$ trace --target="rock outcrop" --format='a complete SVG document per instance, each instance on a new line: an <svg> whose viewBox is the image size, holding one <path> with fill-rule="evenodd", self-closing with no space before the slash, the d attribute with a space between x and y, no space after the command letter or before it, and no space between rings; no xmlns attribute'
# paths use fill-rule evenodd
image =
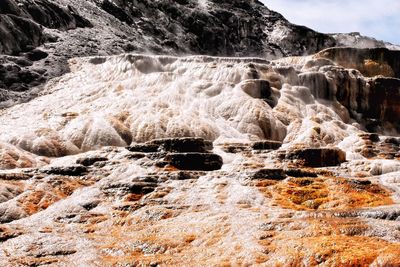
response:
<svg viewBox="0 0 400 267"><path fill-rule="evenodd" d="M298 165L302 165L308 167L319 167L336 166L346 161L346 153L338 148L297 148L287 152L285 158L291 160L296 160Z"/></svg>
<svg viewBox="0 0 400 267"><path fill-rule="evenodd" d="M182 170L212 171L221 169L223 162L222 158L218 155L211 152L213 148L212 142L199 138L190 138L173 138L157 139L149 141L144 144L135 144L126 148L132 152L140 152L149 153L151 158L159 158L161 161L157 163L157 166L164 166L169 165L175 168Z"/></svg>

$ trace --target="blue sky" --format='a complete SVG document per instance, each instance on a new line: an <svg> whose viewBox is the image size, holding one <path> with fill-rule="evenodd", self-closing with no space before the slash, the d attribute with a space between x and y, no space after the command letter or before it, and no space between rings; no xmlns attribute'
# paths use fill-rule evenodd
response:
<svg viewBox="0 0 400 267"><path fill-rule="evenodd" d="M360 32L364 35L373 37L379 40L383 40L400 45L400 0L261 0L267 7L280 13L293 23L307 26L315 30L326 33L345 32Z"/></svg>

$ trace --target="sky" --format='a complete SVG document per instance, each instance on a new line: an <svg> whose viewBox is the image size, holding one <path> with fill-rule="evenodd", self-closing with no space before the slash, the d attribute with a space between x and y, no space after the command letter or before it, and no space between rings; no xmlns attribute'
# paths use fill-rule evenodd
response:
<svg viewBox="0 0 400 267"><path fill-rule="evenodd" d="M396 44L400 44L400 0L261 0L268 8L280 13L291 22L296 24L303 25L318 31L325 33L352 32L359 32L364 35Z"/></svg>

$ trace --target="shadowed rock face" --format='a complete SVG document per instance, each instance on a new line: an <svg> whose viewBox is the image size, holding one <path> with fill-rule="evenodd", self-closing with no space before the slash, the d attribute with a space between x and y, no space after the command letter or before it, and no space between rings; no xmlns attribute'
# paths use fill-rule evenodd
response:
<svg viewBox="0 0 400 267"><path fill-rule="evenodd" d="M26 92L31 88L42 84L50 78L57 76L67 71L66 61L60 50L56 56L52 55L48 58L49 53L34 48L44 44L57 42L58 37L54 35L46 33L46 29L51 29L63 31L73 30L79 27L92 27L92 25L88 20L81 16L75 8L69 5L63 6L51 1L43 0L26 1L2 0L0 8L0 54L10 55L12 56L0 56L0 102L9 101L15 99L30 97ZM51 54L57 51L49 51Z"/></svg>
<svg viewBox="0 0 400 267"><path fill-rule="evenodd" d="M392 128L399 129L399 122L400 116L398 112L399 104L400 80L395 78L374 77L368 80L364 80L348 76L348 74L344 74L345 75L336 80L336 85L333 86L337 90L335 98L350 111L350 114L355 118L360 121L371 131L381 131L385 128L389 129ZM325 88L324 90L332 93L332 85L319 88Z"/></svg>
<svg viewBox="0 0 400 267"><path fill-rule="evenodd" d="M74 29L78 27L92 27L91 23L87 20L80 16L72 6L64 7L52 2L45 0L25 1L3 0L1 4L0 11L1 16L0 49L0 54L8 54L17 55L21 52L27 51L44 43L46 39L43 34L43 27L54 29L65 30Z"/></svg>
<svg viewBox="0 0 400 267"><path fill-rule="evenodd" d="M181 170L189 170L208 171L212 171L221 169L223 162L222 158L218 155L210 153L197 153L193 152L191 153L171 153L166 156L164 160L174 167Z"/></svg>
<svg viewBox="0 0 400 267"><path fill-rule="evenodd" d="M183 170L212 171L221 169L223 162L222 158L218 155L210 152L213 148L212 142L201 138L186 138L169 138L152 140L143 144L135 144L127 147L127 151L149 153L149 157L161 159L157 164L157 166L163 166L170 165L171 167Z"/></svg>
<svg viewBox="0 0 400 267"><path fill-rule="evenodd" d="M369 101L368 109L360 111L367 116L366 117L382 122L390 122L400 133L400 79L384 78L375 78L370 84L371 88L370 93L368 97Z"/></svg>
<svg viewBox="0 0 400 267"><path fill-rule="evenodd" d="M299 84L309 87L313 95L318 99L332 101L337 101L348 110L350 117L364 125L368 131L375 132L392 131L390 130L398 131L399 127L400 116L398 112L399 100L399 74L400 51L392 51L384 48L368 49L340 48L329 48L313 56L310 60L306 62L302 69L304 72L299 74Z"/></svg>
<svg viewBox="0 0 400 267"><path fill-rule="evenodd" d="M334 166L339 165L346 161L346 156L345 152L337 148L306 148L302 149L295 149L287 152L286 159L294 160L298 160L302 163L299 164L309 167L319 167Z"/></svg>
<svg viewBox="0 0 400 267"><path fill-rule="evenodd" d="M307 28L290 24L279 14L269 10L257 1L243 1L239 0L231 1L149 1L145 0L134 2L105 0L100 3L100 8L127 25L133 25L142 29L154 39L154 49L159 44L163 44L162 50L171 49L177 52L187 52L199 54L226 56L239 56L243 55L250 56L254 55L261 56L277 56L293 54L299 55L309 52L317 51L323 47L332 46L335 40L329 36L315 32ZM290 30L288 40L274 40L274 34L275 26ZM153 18L157 13L161 18L158 25L151 24L141 18ZM179 32L185 32L184 40L179 40Z"/></svg>
<svg viewBox="0 0 400 267"><path fill-rule="evenodd" d="M38 46L42 44L44 40L43 36L42 29L38 24L29 19L21 17L11 14L0 14L0 27L0 54L18 54L19 52L28 50L30 48Z"/></svg>
<svg viewBox="0 0 400 267"><path fill-rule="evenodd" d="M76 29L78 27L91 27L93 26L90 21L89 21L79 14L77 10L73 6L69 5L65 6L46 0L37 0L33 1L22 1L22 4L20 4L21 9L21 13L29 15L34 21L43 26L47 28L53 29L66 30Z"/></svg>
<svg viewBox="0 0 400 267"><path fill-rule="evenodd" d="M400 51L389 50L385 48L368 48L364 49L350 48L329 48L318 53L315 57L329 59L346 68L353 68L359 70L364 76L371 77L378 75L382 75L386 77L400 78Z"/></svg>

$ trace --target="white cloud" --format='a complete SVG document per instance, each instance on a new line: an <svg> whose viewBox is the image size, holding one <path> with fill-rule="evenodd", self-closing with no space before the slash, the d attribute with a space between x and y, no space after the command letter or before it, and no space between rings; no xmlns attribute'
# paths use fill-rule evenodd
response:
<svg viewBox="0 0 400 267"><path fill-rule="evenodd" d="M324 0L326 1L317 0L261 0L267 7L280 13L293 23L304 25L319 31L327 33L340 32L360 32L365 35L400 44L400 1L396 0Z"/></svg>

